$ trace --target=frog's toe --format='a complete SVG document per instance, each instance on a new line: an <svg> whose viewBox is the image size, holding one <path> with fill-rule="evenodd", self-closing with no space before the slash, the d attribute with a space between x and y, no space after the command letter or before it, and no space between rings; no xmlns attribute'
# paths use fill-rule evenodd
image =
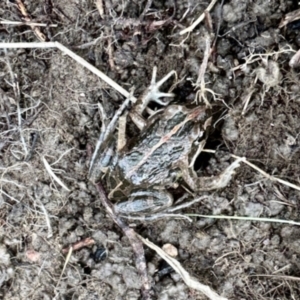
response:
<svg viewBox="0 0 300 300"><path fill-rule="evenodd" d="M172 93L163 93L158 91L152 90L150 94L148 95L152 98L150 100L155 102L163 106L165 106L169 104L169 101L164 101L160 100L160 98L165 97L170 97L170 98L174 97L174 94Z"/></svg>
<svg viewBox="0 0 300 300"><path fill-rule="evenodd" d="M174 97L174 93L164 93L159 91L159 89L170 77L174 75L176 76L176 72L174 70L170 72L159 81L157 83L156 81L157 67L154 67L153 70L152 76L151 83L148 89L147 90L145 97L146 102L153 101L161 105L167 105L168 103L169 102L164 102L160 100L160 98L165 97L170 97L168 98Z"/></svg>

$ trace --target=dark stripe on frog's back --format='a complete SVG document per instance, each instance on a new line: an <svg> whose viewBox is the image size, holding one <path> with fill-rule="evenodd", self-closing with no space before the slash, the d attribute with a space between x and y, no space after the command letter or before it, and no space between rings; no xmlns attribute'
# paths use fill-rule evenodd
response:
<svg viewBox="0 0 300 300"><path fill-rule="evenodd" d="M141 159L145 153L149 152L161 139L161 137L165 135L177 125L185 119L186 115L180 111L179 111L168 120L159 120L145 129L137 139L131 151L125 155L120 159L120 164L122 168L126 173L136 165ZM158 163L157 159L162 159L161 156L170 155L170 159L167 158L167 161L170 161L170 165L174 160L178 159L183 148L182 146L177 146L179 140L181 140L184 135L184 131L191 130L193 125L192 122L189 122L184 125L184 130L181 129L165 143L157 149L154 152L148 160L154 159L153 163ZM164 121L167 121L162 130L161 126Z"/></svg>
<svg viewBox="0 0 300 300"><path fill-rule="evenodd" d="M154 183L161 183L160 180L164 182L169 180L167 178L172 168L171 165L176 162L183 156L189 152L192 146L190 138L191 136L191 131L195 125L194 120L186 120L187 116L191 110L181 106L174 105L167 108L163 114L157 116L149 121L148 125L132 144L132 148L121 157L118 164L123 177L137 185L148 184L150 174L156 174L157 178L152 177ZM173 129L180 124L183 125L176 130ZM175 132L169 135L171 131ZM168 135L168 138L164 138Z"/></svg>
<svg viewBox="0 0 300 300"><path fill-rule="evenodd" d="M170 151L166 151L166 146L162 145L148 158L146 162L139 167L131 177L132 182L137 185L140 185L144 183L149 183L152 181L150 179L155 177L161 180L165 179L168 174L167 170L170 169L171 165L173 161L178 159L181 153L182 149L178 149L175 147ZM146 152L152 148L143 147L139 147L138 150L134 148L131 152L119 160L119 166L122 173L126 176L132 168L134 168L141 160Z"/></svg>
<svg viewBox="0 0 300 300"><path fill-rule="evenodd" d="M134 147L134 148L138 148L145 145L149 148L151 148L157 144L160 140L162 136L166 135L168 133L178 124L179 124L185 120L186 116L182 111L178 111L178 112L171 116L171 118L167 119L163 117L156 122L149 125L140 135ZM166 143L174 143L173 137L177 137L179 138L184 134L181 128L172 138L172 139ZM190 130L193 126L193 122L191 121L184 124L184 130Z"/></svg>

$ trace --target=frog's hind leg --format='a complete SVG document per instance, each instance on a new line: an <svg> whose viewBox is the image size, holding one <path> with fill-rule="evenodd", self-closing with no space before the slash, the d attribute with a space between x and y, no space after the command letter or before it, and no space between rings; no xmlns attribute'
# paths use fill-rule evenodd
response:
<svg viewBox="0 0 300 300"><path fill-rule="evenodd" d="M153 214L151 215L140 216L128 215L120 215L120 217L132 220L136 220L148 222L155 221L162 219L168 218L179 219L184 219L189 221L192 222L192 219L187 216L183 214L178 214L174 213L174 212L191 206L195 204L200 202L208 197L209 196L202 196L194 199L188 202L185 202L180 205L173 207L168 208L162 212Z"/></svg>
<svg viewBox="0 0 300 300"><path fill-rule="evenodd" d="M193 174L195 176L193 176L187 171L183 171L183 172L182 176L185 181L190 187L190 188L196 192L203 191L208 191L220 189L226 187L229 183L235 173L235 169L239 167L240 166L240 162L244 160L244 158L238 158L230 165L220 174L216 176L206 177L197 177L195 172L190 170Z"/></svg>
<svg viewBox="0 0 300 300"><path fill-rule="evenodd" d="M173 202L173 196L169 192L160 190L152 189L146 190L138 190L132 193L129 197L127 201L116 204L114 207L117 214L125 215L140 214L144 215L150 213L155 213L163 210L171 206Z"/></svg>

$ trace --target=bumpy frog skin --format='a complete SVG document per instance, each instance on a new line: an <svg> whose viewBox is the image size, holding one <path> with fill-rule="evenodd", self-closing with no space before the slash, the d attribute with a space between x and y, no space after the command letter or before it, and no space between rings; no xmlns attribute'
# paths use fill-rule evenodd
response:
<svg viewBox="0 0 300 300"><path fill-rule="evenodd" d="M128 200L115 205L115 212L123 215L138 214L149 214L159 212L172 205L173 201L172 195L166 191L167 187L173 187L180 177L193 192L208 191L226 186L234 173L234 169L239 166L239 162L235 161L220 175L213 177L198 177L191 165L193 157L199 155L199 143L204 147L207 131L211 122L210 111L203 106L188 108L182 105L170 105L143 122L141 114L151 100L158 102L161 96L170 97L174 94L159 93L158 88L169 78L169 74L157 83L155 83L155 69L150 87L132 109L132 115L139 115L138 121L142 120L138 126L142 129L139 135L116 156L107 176L107 182L110 189L109 197L117 200Z"/></svg>

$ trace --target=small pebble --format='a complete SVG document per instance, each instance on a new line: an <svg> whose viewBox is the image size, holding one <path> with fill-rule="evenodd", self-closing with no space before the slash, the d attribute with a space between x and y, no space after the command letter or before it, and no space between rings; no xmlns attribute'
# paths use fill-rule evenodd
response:
<svg viewBox="0 0 300 300"><path fill-rule="evenodd" d="M176 247L169 243L165 244L164 244L162 248L166 253L172 257L176 257L178 255L178 251Z"/></svg>

